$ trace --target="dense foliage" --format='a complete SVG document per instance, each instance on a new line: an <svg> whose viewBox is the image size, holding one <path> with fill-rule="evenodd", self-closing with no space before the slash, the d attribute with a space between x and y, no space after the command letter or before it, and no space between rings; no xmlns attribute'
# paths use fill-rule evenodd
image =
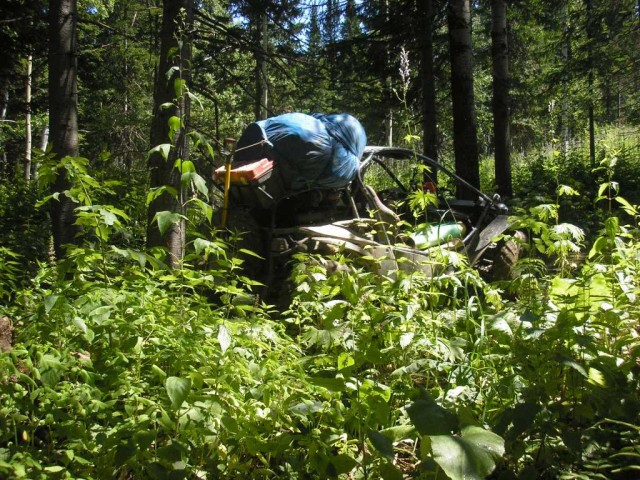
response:
<svg viewBox="0 0 640 480"><path fill-rule="evenodd" d="M9 478L356 478L483 478L491 473L498 478L628 478L638 465L639 404L638 273L640 211L619 195L615 179L620 160L609 151L602 160L601 173L606 179L596 193L598 230L586 241L583 230L558 216L577 191L545 173L545 181L556 183L550 203L523 202L517 227L529 232L527 251L514 281L488 284L458 256L442 259L456 268L431 279L416 273L384 277L365 271L339 256L334 259L349 268L329 269L308 256L298 258L290 282L295 286L290 310L279 312L260 302L233 255L232 240L202 226L190 244L185 265L172 271L153 255L122 242L121 232L128 230L129 215L116 206L100 203L114 187L91 178L82 159L71 161L77 198L83 205L84 243L56 266L44 261L26 276L19 264L33 255L10 237L2 251L0 292L2 328L13 328L14 337L1 356L0 474ZM550 173L559 155L539 159ZM4 201L8 193L25 187L5 186ZM540 180L534 171L518 173Z"/></svg>

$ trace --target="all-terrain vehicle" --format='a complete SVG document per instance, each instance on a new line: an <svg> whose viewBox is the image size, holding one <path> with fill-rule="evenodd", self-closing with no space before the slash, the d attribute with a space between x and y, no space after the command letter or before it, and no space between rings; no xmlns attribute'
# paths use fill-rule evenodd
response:
<svg viewBox="0 0 640 480"><path fill-rule="evenodd" d="M516 240L494 242L510 225L507 208L498 195L488 196L442 165L421 154L404 148L368 146L364 149L355 178L341 188L324 188L296 189L291 187L291 175L286 162L279 161L262 129L253 123L238 141L230 168L220 167L214 176L221 185L226 179L228 187L228 210L225 214L226 228L244 232L240 247L255 252L260 257L244 256L247 273L269 287L280 282L287 263L296 251L328 254L344 251L382 274L388 275L397 270L421 270L431 276L443 267L442 252L453 251L465 254L470 265L477 267L491 278L508 278L521 248ZM472 200L457 200L452 192L461 193ZM416 206L423 209L415 216Z"/></svg>

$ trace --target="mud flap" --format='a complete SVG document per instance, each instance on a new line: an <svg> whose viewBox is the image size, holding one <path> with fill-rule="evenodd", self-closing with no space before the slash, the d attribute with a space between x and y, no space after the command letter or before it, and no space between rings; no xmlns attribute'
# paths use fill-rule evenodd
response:
<svg viewBox="0 0 640 480"><path fill-rule="evenodd" d="M513 223L508 215L499 215L483 230L480 233L476 242L471 247L468 254L469 258L469 262L471 266L475 265L480 259L486 250L491 244L494 238L506 231Z"/></svg>

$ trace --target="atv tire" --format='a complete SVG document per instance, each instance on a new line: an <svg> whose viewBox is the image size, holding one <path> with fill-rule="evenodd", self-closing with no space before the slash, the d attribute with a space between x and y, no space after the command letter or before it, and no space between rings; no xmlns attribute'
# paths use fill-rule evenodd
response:
<svg viewBox="0 0 640 480"><path fill-rule="evenodd" d="M500 241L498 244L492 259L492 264L488 273L488 279L491 281L501 281L512 280L517 277L515 268L523 249L523 245L527 242L527 237L525 233L521 231L515 231L511 238Z"/></svg>

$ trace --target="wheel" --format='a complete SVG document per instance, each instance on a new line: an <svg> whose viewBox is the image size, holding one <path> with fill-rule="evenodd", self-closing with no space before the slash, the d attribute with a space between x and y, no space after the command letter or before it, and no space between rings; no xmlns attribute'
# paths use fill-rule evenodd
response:
<svg viewBox="0 0 640 480"><path fill-rule="evenodd" d="M509 280L516 278L515 266L520 257L524 245L527 241L527 237L525 233L521 231L515 231L511 238L503 240L499 242L492 259L492 264L488 272L488 279L492 281Z"/></svg>

